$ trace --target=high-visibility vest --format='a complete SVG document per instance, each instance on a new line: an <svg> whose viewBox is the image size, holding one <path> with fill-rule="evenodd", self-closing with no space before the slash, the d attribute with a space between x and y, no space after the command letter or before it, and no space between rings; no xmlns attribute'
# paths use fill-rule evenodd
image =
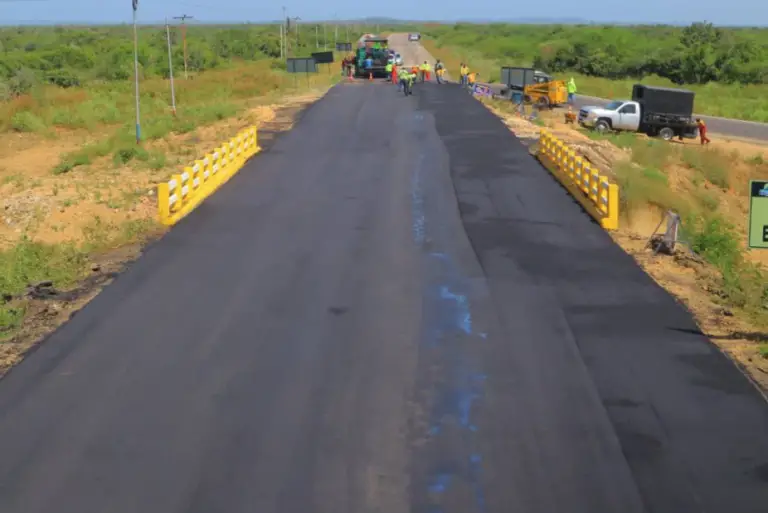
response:
<svg viewBox="0 0 768 513"><path fill-rule="evenodd" d="M470 84L474 84L475 82L476 77L476 73L473 72L468 75L468 80Z"/></svg>
<svg viewBox="0 0 768 513"><path fill-rule="evenodd" d="M464 66L465 67L461 67L460 72L461 75L468 75L469 71L468 67Z"/></svg>
<svg viewBox="0 0 768 513"><path fill-rule="evenodd" d="M393 68L393 65L390 63L388 63L385 68L385 69L387 72L391 72Z"/></svg>

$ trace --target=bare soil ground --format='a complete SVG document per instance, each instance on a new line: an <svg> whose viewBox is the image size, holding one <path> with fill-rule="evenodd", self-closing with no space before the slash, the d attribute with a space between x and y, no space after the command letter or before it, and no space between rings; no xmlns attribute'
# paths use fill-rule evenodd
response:
<svg viewBox="0 0 768 513"><path fill-rule="evenodd" d="M664 214L659 208L649 204L644 208L634 209L622 222L619 230L610 234L614 239L653 279L677 298L693 313L702 331L764 390L768 390L768 360L760 355L758 344L768 342L768 334L757 327L742 312L723 306L719 300L717 284L719 273L715 268L679 245L673 256L653 255L646 243ZM742 239L746 241L746 221L748 213L747 183L749 179L768 176L768 147L757 142L724 139L712 141L711 147L727 158L728 181L732 186L724 188L716 187L707 181L698 181L684 162L666 162L663 171L669 179L669 188L677 194L709 194L717 203L719 212L735 225ZM484 102L487 107L500 117L513 133L526 144L533 148L543 127L568 144L598 167L607 175L611 175L614 168L632 158L631 150L618 147L606 140L594 140L572 125L565 123L563 108L541 113L538 121L534 122L511 112L509 107L498 102ZM747 258L762 264L768 263L768 253L753 251L746 254ZM687 141L670 143L681 144L691 151L708 151L701 148L699 141Z"/></svg>

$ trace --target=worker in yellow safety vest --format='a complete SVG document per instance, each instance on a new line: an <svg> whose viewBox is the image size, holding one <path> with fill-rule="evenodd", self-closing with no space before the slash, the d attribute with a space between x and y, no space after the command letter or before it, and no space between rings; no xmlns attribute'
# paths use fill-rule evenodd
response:
<svg viewBox="0 0 768 513"><path fill-rule="evenodd" d="M386 66L385 65L385 69L387 76L387 81L390 81L392 76L393 69L393 65L392 62L388 62Z"/></svg>
<svg viewBox="0 0 768 513"><path fill-rule="evenodd" d="M464 63L460 63L460 82L462 86L466 86L468 82L469 68Z"/></svg>
<svg viewBox="0 0 768 513"><path fill-rule="evenodd" d="M443 78L445 72L445 68L442 62L438 59L435 65L436 79L437 83L441 85Z"/></svg>
<svg viewBox="0 0 768 513"><path fill-rule="evenodd" d="M421 71L421 82L428 81L430 80L431 74L431 67L426 60L420 67Z"/></svg>

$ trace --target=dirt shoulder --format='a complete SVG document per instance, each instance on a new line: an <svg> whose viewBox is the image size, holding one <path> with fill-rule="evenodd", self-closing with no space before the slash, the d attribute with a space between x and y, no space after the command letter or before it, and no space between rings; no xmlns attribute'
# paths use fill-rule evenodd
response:
<svg viewBox="0 0 768 513"><path fill-rule="evenodd" d="M124 163L105 156L63 174L52 173L52 167L65 153L74 151L95 140L91 134L71 133L54 141L28 134L12 137L0 150L0 293L0 376L17 363L46 336L66 321L93 298L134 260L139 257L147 244L162 237L166 230L156 222L155 186L181 166L209 150L247 126L258 125L260 144L267 149L280 133L290 130L305 108L322 96L328 88L320 88L248 108L237 115L183 134L172 134L163 139L146 144L143 148L150 156L154 150L166 156L162 166L151 166L147 160L134 159Z"/></svg>
<svg viewBox="0 0 768 513"><path fill-rule="evenodd" d="M542 112L535 121L521 117L509 102L483 100L485 105L502 119L512 132L534 151L541 129L545 127L620 184L622 197L621 226L610 236L658 283L682 302L694 315L702 331L764 390L768 390L768 312L763 300L765 290L763 269L768 260L768 254L746 249L746 224L748 208L747 185L749 179L768 176L768 147L757 143L735 140L717 140L704 149L697 141L668 143L633 134L622 134L603 137L584 131L564 122L564 109ZM654 254L646 244L668 208L680 213L684 220L688 245L679 245L673 255Z"/></svg>

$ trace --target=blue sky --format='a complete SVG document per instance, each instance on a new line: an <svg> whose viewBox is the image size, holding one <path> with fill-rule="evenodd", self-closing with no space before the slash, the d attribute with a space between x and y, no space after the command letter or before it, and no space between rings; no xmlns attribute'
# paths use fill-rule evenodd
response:
<svg viewBox="0 0 768 513"><path fill-rule="evenodd" d="M382 2L362 2L358 0L285 0L281 1L235 0L140 0L139 21L154 22L170 16L188 13L203 21L259 21L276 19L281 16L281 6L285 5L291 15L297 15L307 20L318 19L332 19L336 13L341 17L359 17L382 15L401 18L454 20L472 18L500 18L542 17L541 4L536 2L514 2L499 0L477 3L464 0L389 0ZM645 0L641 3L623 2L615 0L582 0L578 1L550 0L547 5L553 7L546 10L559 18L578 18L598 21L681 23L705 20L718 24L737 24L768 25L768 13L767 0L731 0L724 9L722 0L708 0L673 2L666 0ZM56 23L79 22L102 22L117 23L131 19L131 0L0 0L0 24L11 24L37 22ZM385 5L385 11L379 12L372 6L376 4Z"/></svg>

